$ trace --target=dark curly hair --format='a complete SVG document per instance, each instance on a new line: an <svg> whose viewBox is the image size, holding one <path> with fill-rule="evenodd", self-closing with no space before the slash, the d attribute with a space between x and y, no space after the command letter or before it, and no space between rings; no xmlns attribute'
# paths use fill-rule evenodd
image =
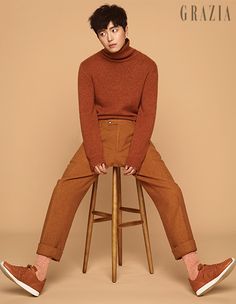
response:
<svg viewBox="0 0 236 304"><path fill-rule="evenodd" d="M119 25L123 27L124 31L127 24L127 15L124 9L114 4L112 5L105 4L96 9L93 14L89 17L88 21L90 22L90 28L93 29L97 36L98 36L98 32L103 29L106 28L110 21L112 21L115 27Z"/></svg>

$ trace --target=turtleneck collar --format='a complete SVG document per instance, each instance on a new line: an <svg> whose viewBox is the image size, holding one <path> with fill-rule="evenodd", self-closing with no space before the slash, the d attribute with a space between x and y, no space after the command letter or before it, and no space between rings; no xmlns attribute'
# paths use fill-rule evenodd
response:
<svg viewBox="0 0 236 304"><path fill-rule="evenodd" d="M116 62L128 60L135 52L135 49L130 46L130 42L129 38L126 37L125 42L121 49L118 51L113 53L109 51L105 48L104 47L101 51L102 56L109 60L114 61L118 61Z"/></svg>

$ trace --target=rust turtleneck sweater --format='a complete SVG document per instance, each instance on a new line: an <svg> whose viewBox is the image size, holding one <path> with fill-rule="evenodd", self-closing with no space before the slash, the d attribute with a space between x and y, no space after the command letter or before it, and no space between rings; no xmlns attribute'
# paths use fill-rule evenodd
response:
<svg viewBox="0 0 236 304"><path fill-rule="evenodd" d="M100 135L98 120L113 118L135 120L136 122L126 164L139 170L147 152L155 121L158 90L158 69L156 63L151 58L134 48L130 47L130 40L126 38L124 45L118 52L112 53L104 48L90 56L80 63L78 74L78 87L79 109L81 129L85 151L92 170L97 165L105 161L103 154L103 148Z"/></svg>

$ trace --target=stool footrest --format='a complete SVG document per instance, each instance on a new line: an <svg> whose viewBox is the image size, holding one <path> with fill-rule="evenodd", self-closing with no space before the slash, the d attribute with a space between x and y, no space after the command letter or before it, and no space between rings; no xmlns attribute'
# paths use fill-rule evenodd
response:
<svg viewBox="0 0 236 304"><path fill-rule="evenodd" d="M142 220L138 220L136 221L125 222L123 223L118 225L118 228L121 228L131 226L142 224L143 224L143 221Z"/></svg>
<svg viewBox="0 0 236 304"><path fill-rule="evenodd" d="M110 221L111 219L112 218L105 217L103 218L102 216L101 218L97 218L93 220L93 223L106 221Z"/></svg>
<svg viewBox="0 0 236 304"><path fill-rule="evenodd" d="M93 209L92 214L97 215L102 217L94 219L93 220L94 223L99 222L107 221L112 220L112 214L105 212L103 212L94 210Z"/></svg>
<svg viewBox="0 0 236 304"><path fill-rule="evenodd" d="M94 210L94 211L91 212L95 215L97 215L107 217L111 217L112 216L111 213L110 213L99 211Z"/></svg>
<svg viewBox="0 0 236 304"><path fill-rule="evenodd" d="M120 206L120 210L130 212L136 213L140 213L140 209L127 207L122 206L121 208Z"/></svg>

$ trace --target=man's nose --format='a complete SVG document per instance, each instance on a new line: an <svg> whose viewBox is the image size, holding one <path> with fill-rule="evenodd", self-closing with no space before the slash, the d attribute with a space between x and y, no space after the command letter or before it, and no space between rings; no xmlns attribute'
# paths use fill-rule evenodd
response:
<svg viewBox="0 0 236 304"><path fill-rule="evenodd" d="M107 37L108 42L110 42L113 38L111 33L109 33L108 32Z"/></svg>

